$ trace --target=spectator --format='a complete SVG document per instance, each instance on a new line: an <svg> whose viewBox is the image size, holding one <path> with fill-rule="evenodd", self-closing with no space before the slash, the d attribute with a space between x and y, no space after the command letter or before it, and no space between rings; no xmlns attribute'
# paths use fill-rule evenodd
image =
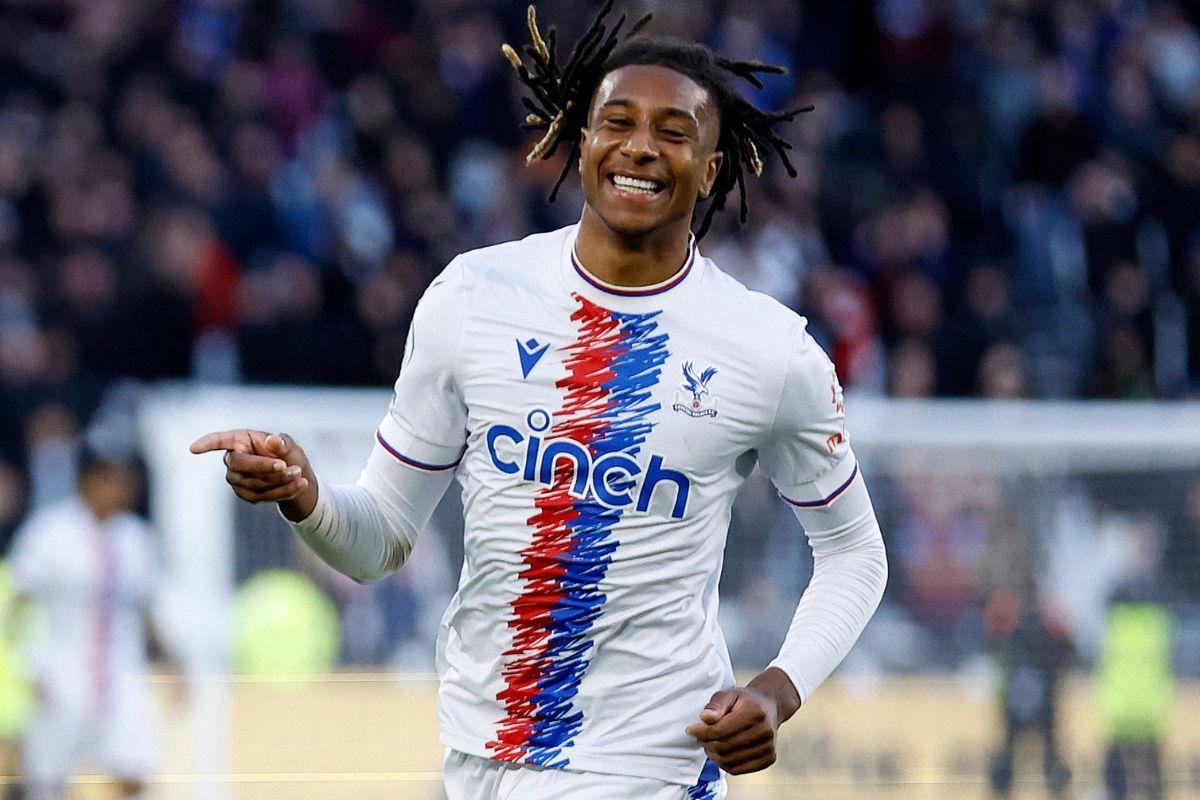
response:
<svg viewBox="0 0 1200 800"><path fill-rule="evenodd" d="M1071 774L1064 761L1058 728L1058 715L1063 675L1073 657L1068 633L1046 605L1039 601L1035 589L1026 583L1000 588L989 598L985 612L988 635L1003 673L1003 682L1001 702L1004 720L1002 743L990 769L991 786L996 797L1005 798L1011 796L1015 775L1016 750L1020 741L1035 734L1042 742L1042 770L1051 798L1064 798Z"/></svg>

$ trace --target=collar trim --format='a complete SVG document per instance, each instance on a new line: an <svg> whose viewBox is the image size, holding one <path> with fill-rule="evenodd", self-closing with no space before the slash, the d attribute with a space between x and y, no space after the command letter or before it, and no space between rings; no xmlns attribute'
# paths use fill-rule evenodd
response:
<svg viewBox="0 0 1200 800"><path fill-rule="evenodd" d="M620 286L603 281L589 272L579 260L573 244L571 248L571 261L575 271L589 285L602 292L622 297L645 297L663 293L675 287L685 280L694 265L696 253L696 242L694 234L689 234L688 256L681 268L673 275L664 281L648 286L632 287Z"/></svg>

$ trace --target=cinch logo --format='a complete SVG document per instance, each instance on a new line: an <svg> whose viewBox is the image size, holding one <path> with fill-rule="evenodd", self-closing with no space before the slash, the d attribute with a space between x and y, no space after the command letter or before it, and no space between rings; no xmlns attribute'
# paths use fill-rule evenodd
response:
<svg viewBox="0 0 1200 800"><path fill-rule="evenodd" d="M664 468L662 456L652 455L645 469L630 455L622 452L608 453L594 459L587 447L571 439L560 438L547 441L537 435L550 429L551 415L543 409L535 409L526 416L528 431L524 433L509 425L497 424L489 427L486 436L487 447L494 466L505 474L521 473L524 480L549 485L553 485L555 469L563 459L574 469L568 490L571 495L579 498L592 497L604 506L618 508L634 505L637 512L647 512L655 489L664 484L675 489L675 500L670 517L678 519L684 516L690 490L690 481L682 472ZM524 443L524 447L513 460L508 460L497 452L497 442L507 440L514 448Z"/></svg>

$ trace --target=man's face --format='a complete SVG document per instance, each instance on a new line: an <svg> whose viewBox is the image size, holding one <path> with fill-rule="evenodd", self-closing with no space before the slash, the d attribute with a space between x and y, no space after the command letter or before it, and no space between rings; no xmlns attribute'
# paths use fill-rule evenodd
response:
<svg viewBox="0 0 1200 800"><path fill-rule="evenodd" d="M687 76L666 67L651 65L631 65L612 71L602 81L595 94L581 142L580 168L586 204L612 231L629 236L642 236L679 222L689 225L697 200L710 194L723 158L715 149L719 133L718 112L708 92Z"/></svg>

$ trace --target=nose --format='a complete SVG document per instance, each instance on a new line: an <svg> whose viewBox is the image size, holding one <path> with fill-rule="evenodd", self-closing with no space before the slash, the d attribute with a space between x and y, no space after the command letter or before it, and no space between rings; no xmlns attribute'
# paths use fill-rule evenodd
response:
<svg viewBox="0 0 1200 800"><path fill-rule="evenodd" d="M629 131L621 147L621 153L636 163L645 163L659 158L659 152L655 141L648 127L644 125L635 125Z"/></svg>

